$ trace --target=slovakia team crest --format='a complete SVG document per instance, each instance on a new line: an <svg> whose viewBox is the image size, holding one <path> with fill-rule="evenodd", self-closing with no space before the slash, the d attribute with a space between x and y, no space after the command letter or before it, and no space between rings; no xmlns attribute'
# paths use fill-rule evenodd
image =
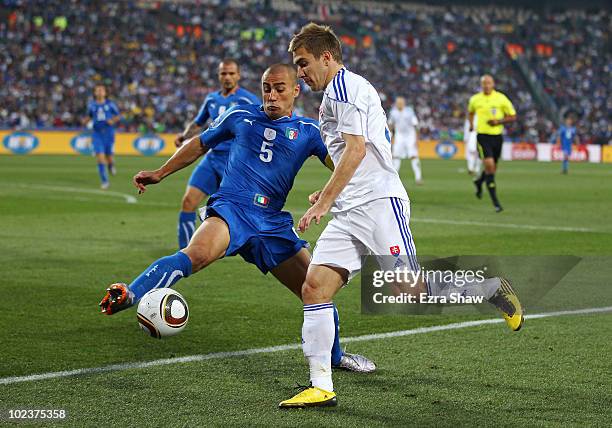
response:
<svg viewBox="0 0 612 428"><path fill-rule="evenodd" d="M296 129L290 128L286 128L286 137L290 140L294 140L298 138L298 130Z"/></svg>
<svg viewBox="0 0 612 428"><path fill-rule="evenodd" d="M400 252L400 247L397 245L390 247L390 251L391 255L395 256L399 256L401 251Z"/></svg>

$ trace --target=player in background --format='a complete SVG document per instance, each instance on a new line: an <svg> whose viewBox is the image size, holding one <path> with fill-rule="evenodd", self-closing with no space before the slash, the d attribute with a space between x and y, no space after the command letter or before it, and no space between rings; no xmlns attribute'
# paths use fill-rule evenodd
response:
<svg viewBox="0 0 612 428"><path fill-rule="evenodd" d="M390 130L392 134L392 144L393 166L399 173L402 159L410 158L411 165L415 178L416 185L422 185L422 177L421 166L418 154L418 147L417 143L418 137L418 119L412 107L406 106L405 97L398 97L393 107L390 112L388 122Z"/></svg>
<svg viewBox="0 0 612 428"><path fill-rule="evenodd" d="M495 82L491 75L485 74L480 78L482 91L472 96L469 101L468 108L468 118L470 125L469 131L476 129L478 142L484 161L484 171L474 182L476 189L476 196L480 199L482 195L482 185L484 181L496 211L500 213L503 209L497 197L495 179L496 167L502 150L504 125L516 121L516 112L510 100L502 93L494 89ZM478 120L475 127L473 124L476 116Z"/></svg>
<svg viewBox="0 0 612 428"><path fill-rule="evenodd" d="M314 220L318 225L322 217L331 210L332 218L318 239L301 293L304 306L304 321L302 331L303 350L310 369L310 386L304 388L293 397L280 403L280 408L295 408L337 405L337 398L333 386L330 359L334 338L333 297L362 267L362 257L367 255L392 256L379 259L383 271L394 270L403 266L418 274L420 270L409 225L410 207L408 196L393 165L387 121L378 93L367 80L343 67L340 41L329 27L309 23L289 43L289 49L298 68L298 75L314 91L324 91L319 113L319 120L322 137L335 166L333 174L323 189L313 194L309 199L313 205L299 221L298 230L305 231ZM522 308L512 288L500 278L489 278L480 283L462 287L462 293L481 296L500 309L511 329L519 330L523 322ZM448 296L456 284L420 281L414 288L416 293L425 292L433 296Z"/></svg>
<svg viewBox="0 0 612 428"><path fill-rule="evenodd" d="M482 164L482 162L479 155L477 139L477 134L474 130L470 130L470 122L469 118L466 118L464 126L464 135L465 155L467 163L467 170L469 175L474 176L479 176ZM477 124L477 118L475 115L474 120Z"/></svg>
<svg viewBox="0 0 612 428"><path fill-rule="evenodd" d="M114 153L115 131L114 127L121 118L120 112L117 106L114 102L107 99L107 94L106 87L102 84L96 84L94 88L94 100L89 103L88 108L88 115L92 122L93 127L92 138L92 144L96 159L102 189L108 189L109 185L109 181L107 171L112 175L116 175L116 169L114 163Z"/></svg>
<svg viewBox="0 0 612 428"><path fill-rule="evenodd" d="M301 300L301 288L311 259L306 241L300 239L294 229L292 215L282 210L296 175L306 159L315 155L332 170L333 166L322 141L317 121L292 114L294 100L300 94L294 67L284 64L276 64L267 69L262 76L263 106L254 105L234 106L213 122L205 132L189 140L160 168L154 171L142 171L135 175L133 183L143 193L148 185L158 183L167 176L191 164L210 149L230 140L230 154L226 171L219 189L208 201L203 221L186 248L154 262L128 286L122 283L112 284L100 304L102 313L110 315L136 304L144 294L154 288L172 286L181 278L194 274L224 256L241 255L245 261L254 264L265 274L269 271ZM357 372L372 372L376 365L363 356L342 352L339 340L339 321L337 312L334 307L334 344L330 363L336 367Z"/></svg>
<svg viewBox="0 0 612 428"><path fill-rule="evenodd" d="M227 140L209 151L193 171L188 183L182 202L178 223L178 239L179 249L185 248L195 231L196 227L196 211L200 204L209 196L216 192L219 187L226 166L230 144ZM238 63L231 59L225 59L218 65L218 77L221 89L208 95L205 99L195 119L189 123L184 131L176 137L175 144L179 148L184 141L201 132L209 120L214 120L234 105L261 105L260 100L256 95L242 88L238 84L240 77L240 71Z"/></svg>
<svg viewBox="0 0 612 428"><path fill-rule="evenodd" d="M579 140L573 115L569 114L565 116L564 124L560 126L558 132L557 143L560 147L563 153L562 170L562 174L568 174L568 169L569 160L572 150L572 144L579 144Z"/></svg>

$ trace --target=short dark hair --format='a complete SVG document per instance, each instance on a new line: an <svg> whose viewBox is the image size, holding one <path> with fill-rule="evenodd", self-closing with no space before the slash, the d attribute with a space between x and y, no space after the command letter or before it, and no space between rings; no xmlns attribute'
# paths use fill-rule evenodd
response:
<svg viewBox="0 0 612 428"><path fill-rule="evenodd" d="M303 48L310 53L318 60L325 51L330 51L332 56L337 62L342 63L342 55L341 42L330 27L321 25L311 22L301 28L300 32L293 37L289 45L288 51L292 53L298 49Z"/></svg>
<svg viewBox="0 0 612 428"><path fill-rule="evenodd" d="M275 63L267 68L262 75L262 80L267 74L271 73L275 73L283 70L286 71L290 78L291 78L294 85L297 84L297 73L295 69L292 65L284 63Z"/></svg>
<svg viewBox="0 0 612 428"><path fill-rule="evenodd" d="M219 65L235 65L239 72L240 69L240 66L236 59L230 58L225 58L223 59L222 59Z"/></svg>

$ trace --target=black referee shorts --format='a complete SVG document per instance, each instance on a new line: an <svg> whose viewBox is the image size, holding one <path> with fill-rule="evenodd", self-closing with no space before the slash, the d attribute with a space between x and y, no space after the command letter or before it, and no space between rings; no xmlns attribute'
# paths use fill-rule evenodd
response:
<svg viewBox="0 0 612 428"><path fill-rule="evenodd" d="M502 135L477 134L477 140L480 150L480 157L483 158L492 157L497 162L501 155L503 140Z"/></svg>

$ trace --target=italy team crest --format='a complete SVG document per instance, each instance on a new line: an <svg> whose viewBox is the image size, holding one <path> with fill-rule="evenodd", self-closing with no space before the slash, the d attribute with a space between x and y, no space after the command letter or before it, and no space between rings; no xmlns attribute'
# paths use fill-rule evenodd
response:
<svg viewBox="0 0 612 428"><path fill-rule="evenodd" d="M287 138L291 140L294 140L298 138L298 130L296 129L290 128L286 128L286 132L285 133Z"/></svg>

